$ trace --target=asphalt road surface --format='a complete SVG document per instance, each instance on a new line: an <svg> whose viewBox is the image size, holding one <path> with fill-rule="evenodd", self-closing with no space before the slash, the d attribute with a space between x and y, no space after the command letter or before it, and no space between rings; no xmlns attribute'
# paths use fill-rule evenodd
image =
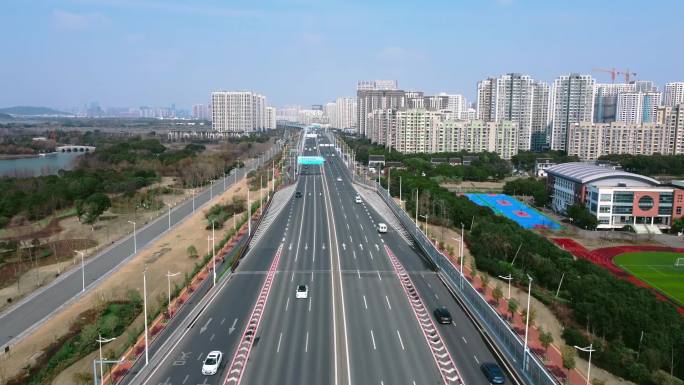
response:
<svg viewBox="0 0 684 385"><path fill-rule="evenodd" d="M303 196L291 200L225 283L191 328L184 332L169 352L154 367L151 374L137 383L157 385L224 384L230 376L227 371L277 250L282 244L282 252L275 277L240 382L244 384L444 384L443 379L404 291L383 246L387 244L409 273L419 293L430 312L439 306L447 306L454 319L453 325L438 325L439 331L465 384L488 384L479 368L480 363L495 360L478 332L436 275L416 250L393 229L380 235L374 226L384 221L369 205L354 202L355 192L347 173L332 147L319 147L318 143L328 143L325 138L304 140L304 155L320 154L326 158L326 165L302 168L296 188ZM223 365L215 376L201 375L202 361L210 350L220 350L225 354ZM295 299L296 285L308 285L309 298Z"/></svg>

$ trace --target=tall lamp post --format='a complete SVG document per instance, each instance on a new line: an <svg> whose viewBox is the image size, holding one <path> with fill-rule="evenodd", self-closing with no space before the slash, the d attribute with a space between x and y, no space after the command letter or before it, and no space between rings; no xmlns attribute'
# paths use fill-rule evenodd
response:
<svg viewBox="0 0 684 385"><path fill-rule="evenodd" d="M215 249L215 225L213 220L212 222L212 234L211 238L212 240L212 244L211 242L212 248L211 252L212 254L212 262L213 268L212 266L213 274L213 286L217 285L216 284L216 270Z"/></svg>
<svg viewBox="0 0 684 385"><path fill-rule="evenodd" d="M171 208L172 208L170 204L165 202L165 206L166 204L168 207L168 224L167 228L170 229L171 223Z"/></svg>
<svg viewBox="0 0 684 385"><path fill-rule="evenodd" d="M508 281L508 294L507 299L510 299L511 297L511 287L512 275L510 274L506 276L503 276L499 275L498 277L500 278Z"/></svg>
<svg viewBox="0 0 684 385"><path fill-rule="evenodd" d="M133 225L133 232L134 250L134 254L138 253L137 252L137 245L136 226L136 222L132 221L127 221Z"/></svg>
<svg viewBox="0 0 684 385"><path fill-rule="evenodd" d="M528 274L527 276L529 281L528 288L527 308L526 315L525 337L524 341L523 362L523 369L527 368L527 363L528 341L529 323L530 311L531 289L532 281L533 281L532 277Z"/></svg>
<svg viewBox="0 0 684 385"><path fill-rule="evenodd" d="M143 303L144 309L144 331L145 353L145 366L147 366L149 362L148 345L148 324L147 307L146 284L146 277L147 265L143 272L143 295L144 305Z"/></svg>
<svg viewBox="0 0 684 385"><path fill-rule="evenodd" d="M170 315L171 294L170 282L170 278L180 274L180 272L172 273L169 271L167 271L167 280L168 296L167 311Z"/></svg>
<svg viewBox="0 0 684 385"><path fill-rule="evenodd" d="M83 251L77 250L76 252L80 255L81 259L82 280L82 292L86 291L85 290L85 280L84 261L84 253Z"/></svg>
<svg viewBox="0 0 684 385"><path fill-rule="evenodd" d="M418 216L425 219L425 235L428 239L429 240L428 226L428 222L429 214L424 214L426 215L420 215Z"/></svg>
<svg viewBox="0 0 684 385"><path fill-rule="evenodd" d="M589 385L590 383L591 362L592 353L593 351L594 353L595 349L593 349L593 343L589 343L591 344L587 347L585 347L573 346L577 349L584 352L589 352L588 367L586 379L586 385Z"/></svg>
<svg viewBox="0 0 684 385"><path fill-rule="evenodd" d="M99 343L99 349L100 369L100 383L103 384L103 367L102 360L103 362L102 349L102 344L110 342L116 339L115 337L113 338L106 339L102 337L102 336L98 334L98 339L95 341Z"/></svg>

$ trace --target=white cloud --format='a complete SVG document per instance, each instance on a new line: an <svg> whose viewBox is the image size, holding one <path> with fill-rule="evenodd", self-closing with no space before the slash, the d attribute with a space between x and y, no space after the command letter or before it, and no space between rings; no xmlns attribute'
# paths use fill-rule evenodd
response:
<svg viewBox="0 0 684 385"><path fill-rule="evenodd" d="M110 23L110 19L106 16L100 13L75 13L62 10L55 10L52 15L52 20L54 25L57 29L68 30L84 30Z"/></svg>

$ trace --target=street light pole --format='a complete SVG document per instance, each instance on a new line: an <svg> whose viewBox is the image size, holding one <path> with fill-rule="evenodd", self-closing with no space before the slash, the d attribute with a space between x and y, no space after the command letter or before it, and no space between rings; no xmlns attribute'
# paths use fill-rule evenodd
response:
<svg viewBox="0 0 684 385"><path fill-rule="evenodd" d="M402 192L402 176L399 176L399 195L400 205L403 210Z"/></svg>
<svg viewBox="0 0 684 385"><path fill-rule="evenodd" d="M167 203L165 203L168 207L168 227L166 228L170 229L171 223L171 205Z"/></svg>
<svg viewBox="0 0 684 385"><path fill-rule="evenodd" d="M251 213L250 194L250 189L248 184L247 192L247 196L248 216L248 237L251 236Z"/></svg>
<svg viewBox="0 0 684 385"><path fill-rule="evenodd" d="M216 270L215 251L215 231L214 233L215 225L213 220L212 222L212 254L213 274L213 286L217 285L216 284Z"/></svg>
<svg viewBox="0 0 684 385"><path fill-rule="evenodd" d="M85 280L84 261L84 252L82 251L75 251L80 255L81 259L81 263L82 277L82 292L86 291L85 290Z"/></svg>
<svg viewBox="0 0 684 385"><path fill-rule="evenodd" d="M172 273L169 271L167 271L167 282L168 294L167 313L168 311L170 316L171 293L170 282L170 278L179 274L180 274L180 272Z"/></svg>
<svg viewBox="0 0 684 385"><path fill-rule="evenodd" d="M587 347L581 348L583 347L573 346L577 349L589 353L588 367L586 379L586 385L589 385L590 383L591 362L592 353L593 351L594 353L595 349L593 349L593 343L589 343L591 344Z"/></svg>
<svg viewBox="0 0 684 385"><path fill-rule="evenodd" d="M144 268L143 275L143 288L144 310L144 330L145 352L145 366L147 366L149 361L148 346L148 326L147 307L146 284L146 273L147 267Z"/></svg>
<svg viewBox="0 0 684 385"><path fill-rule="evenodd" d="M528 295L527 304L526 319L525 336L524 345L523 368L527 368L527 363L528 341L529 321L530 313L531 288L533 278L528 274L528 278L529 282L528 287Z"/></svg>
<svg viewBox="0 0 684 385"><path fill-rule="evenodd" d="M133 224L133 231L134 249L134 254L138 253L137 252L137 245L136 226L136 222L134 221L127 221L132 224Z"/></svg>
<svg viewBox="0 0 684 385"><path fill-rule="evenodd" d="M510 274L506 276L503 276L499 275L498 277L502 279L504 279L508 281L508 294L507 299L510 299L511 297L511 285L512 275Z"/></svg>
<svg viewBox="0 0 684 385"><path fill-rule="evenodd" d="M419 191L420 190L416 189L416 202L415 215L415 219L416 227L418 227L419 229L418 216L419 197Z"/></svg>
<svg viewBox="0 0 684 385"><path fill-rule="evenodd" d="M100 383L103 384L103 367L102 363L103 359L102 352L102 344L110 342L116 339L117 338L113 338L105 339L99 334L98 335L98 339L95 341L99 343L99 348L100 368Z"/></svg>

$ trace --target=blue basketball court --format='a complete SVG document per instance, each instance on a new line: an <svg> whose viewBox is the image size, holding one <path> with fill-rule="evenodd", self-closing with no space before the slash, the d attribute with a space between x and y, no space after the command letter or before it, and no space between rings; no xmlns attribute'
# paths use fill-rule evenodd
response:
<svg viewBox="0 0 684 385"><path fill-rule="evenodd" d="M478 205L488 207L493 210L496 214L504 216L514 221L524 228L546 228L556 230L560 228L559 224L543 214L510 196L503 194L494 194L466 193L465 196Z"/></svg>

